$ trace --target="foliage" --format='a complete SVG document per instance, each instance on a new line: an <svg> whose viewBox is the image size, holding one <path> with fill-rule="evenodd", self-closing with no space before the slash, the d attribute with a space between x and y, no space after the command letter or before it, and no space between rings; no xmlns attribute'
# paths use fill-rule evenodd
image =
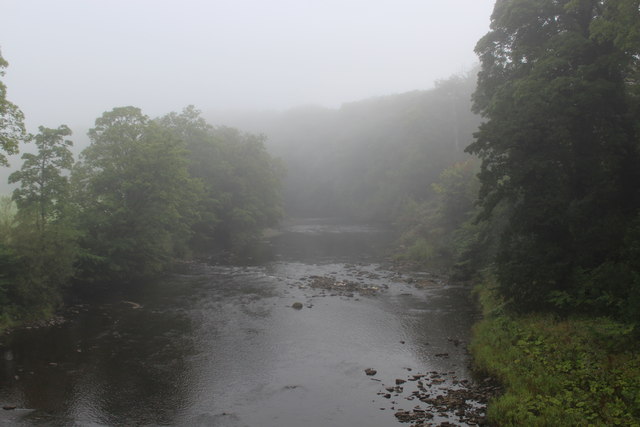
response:
<svg viewBox="0 0 640 427"><path fill-rule="evenodd" d="M22 155L23 163L21 170L13 173L9 176L9 183L19 183L21 187L14 191L13 198L16 202L21 215L34 215L35 225L38 230L43 231L49 221L54 221L61 217L64 204L67 200L69 191L68 186L68 177L63 174L66 169L67 173L73 166L73 156L69 148L72 142L63 138L71 135L71 131L65 124L56 129L40 127L40 132L34 139L37 149L37 154L26 153Z"/></svg>
<svg viewBox="0 0 640 427"><path fill-rule="evenodd" d="M81 161L73 170L74 198L77 208L77 224L82 235L80 268L82 280L130 280L154 275L165 270L174 259L185 256L193 249L206 252L216 248L236 245L258 235L262 228L272 224L281 217L279 182L280 177L276 162L268 155L260 138L242 134L231 128L214 128L205 122L195 108L190 105L181 114L173 113L152 121L136 107L119 107L103 114L89 132L92 143L81 155Z"/></svg>
<svg viewBox="0 0 640 427"><path fill-rule="evenodd" d="M39 230L28 223L21 223L13 232L14 242L10 247L9 256L6 261L10 272L6 297L10 304L9 308L15 318L25 318L34 313L49 313L61 305L63 291L70 286L70 280L74 274L74 264L77 252L76 236L73 230L65 223L51 224L44 230Z"/></svg>
<svg viewBox="0 0 640 427"><path fill-rule="evenodd" d="M605 263L618 261L629 223L640 208L640 157L636 98L635 98L638 56L637 29L640 14L637 1L566 0L553 2L542 0L507 0L497 2L492 16L491 31L479 41L476 49L482 65L474 98L474 109L486 118L468 150L482 158L480 197L485 218L500 204L507 204L508 222L502 234L496 269L501 292L516 309L538 309L548 307L550 296L558 292L573 294L580 289L580 272L595 273ZM624 299L624 293L614 297Z"/></svg>
<svg viewBox="0 0 640 427"><path fill-rule="evenodd" d="M471 273L468 263L478 264L485 259L477 253L471 254L481 242L488 222L477 223L473 221L478 182L475 177L477 170L477 159L468 159L463 162L459 162L446 169L441 173L438 181L432 184L435 197L424 202L407 201L399 223L404 231L400 241L409 247L402 257L424 264L428 267L444 270L467 278Z"/></svg>
<svg viewBox="0 0 640 427"><path fill-rule="evenodd" d="M204 121L193 107L188 107L180 115L172 113L158 120L151 120L136 107L119 107L103 114L88 133L92 144L82 152L80 161L75 164L69 148L72 143L64 138L72 133L64 124L56 129L40 127L40 133L33 138L37 152L24 154L22 168L11 175L9 181L19 185L11 198L0 199L0 328L19 319L51 314L62 301L63 292L74 278L77 283L122 281L126 282L155 275L167 269L175 258L188 256L193 248L210 252L216 245L224 247L248 241L259 234L263 227L274 224L282 215L280 193L281 166L265 150L262 137L242 134L231 128L213 128Z"/></svg>
<svg viewBox="0 0 640 427"><path fill-rule="evenodd" d="M477 368L498 378L505 387L505 393L489 405L488 419L493 425L570 426L597 425L637 425L640 418L640 358L637 331L633 325L617 322L605 317L575 318L559 320L550 315L511 316L504 309L504 301L498 298L490 279L478 288L485 317L475 328L471 350Z"/></svg>
<svg viewBox="0 0 640 427"><path fill-rule="evenodd" d="M11 197L7 196L0 196L0 243L5 245L10 243L10 236L11 230L15 227L16 223L16 208L15 203Z"/></svg>
<svg viewBox="0 0 640 427"><path fill-rule="evenodd" d="M6 98L7 92L6 86L0 79L0 149L8 154L18 154L19 142L28 140L24 124L24 115L20 109ZM4 69L8 66L8 62L0 55L0 77L4 76L5 72ZM0 166L8 166L6 155L0 152Z"/></svg>
<svg viewBox="0 0 640 427"><path fill-rule="evenodd" d="M84 250L81 263L83 280L115 279L126 280L155 274L165 269L172 258L180 253L189 237L189 231L194 215L192 207L197 193L197 187L188 175L185 146L181 141L152 121L136 107L119 107L103 114L89 132L92 144L82 152L80 161L73 172L76 202L78 206L78 225L82 233L81 244Z"/></svg>
<svg viewBox="0 0 640 427"><path fill-rule="evenodd" d="M221 192L222 211L220 216L222 223L220 237L228 242L241 244L258 235L259 231L266 227L275 225L283 214L281 204L280 181L284 173L284 169L280 162L271 158L265 149L263 136L244 135L232 128L221 128L217 130L221 138L221 153L226 167L213 170L215 171L227 171L225 175L218 174L213 180L216 184L216 189Z"/></svg>
<svg viewBox="0 0 640 427"><path fill-rule="evenodd" d="M35 154L27 153L22 156L24 161L20 170L10 175L9 182L20 184L13 194L18 210L14 214L9 203L3 203L2 234L0 257L3 273L0 279L0 313L4 319L23 318L38 313L49 313L62 302L62 291L67 285L74 272L73 267L77 249L75 232L69 223L68 210L69 183L66 175L73 165L73 158L69 148L73 143L63 138L71 134L69 128L63 125L56 129L40 128L40 133L34 137L37 150Z"/></svg>
<svg viewBox="0 0 640 427"><path fill-rule="evenodd" d="M198 220L193 224L194 237L192 243L201 251L222 246L241 246L257 236L263 228L274 225L282 216L281 180L283 175L282 165L268 154L264 145L264 137L244 134L233 128L221 127L214 128L201 118L200 113L192 105L183 110L181 114L171 113L159 119L158 123L184 142L188 151L188 172L201 186L203 193L198 205Z"/></svg>

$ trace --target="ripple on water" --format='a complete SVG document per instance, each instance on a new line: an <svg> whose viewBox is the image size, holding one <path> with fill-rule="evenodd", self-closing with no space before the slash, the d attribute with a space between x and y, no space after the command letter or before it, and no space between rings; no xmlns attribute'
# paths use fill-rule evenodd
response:
<svg viewBox="0 0 640 427"><path fill-rule="evenodd" d="M407 275L389 271L376 262L389 239L388 231L365 225L346 225L323 221L291 224L273 238L268 249L282 255L267 262L244 266L193 264L190 269L139 290L126 291L77 320L46 332L22 331L10 344L14 360L3 362L0 372L0 398L27 408L36 408L35 415L44 419L40 424L67 425L71 424L92 425L147 424L287 427L292 426L362 425L386 427L398 423L391 408L412 407L417 403L406 400L402 394L391 400L377 394L411 372L456 372L456 379L468 378L464 345L474 312L466 307L466 289L432 285L422 288L409 283ZM311 287L312 276L325 277L328 283L346 282L380 289L374 295ZM11 378L33 370L33 380ZM0 424L16 414L0 414ZM368 377L363 370L372 367L378 372ZM123 300L136 302L141 308L119 303ZM291 307L296 301L304 305L299 311ZM416 283L431 276L416 274ZM26 417L23 425L38 424ZM46 363L56 361L56 369Z"/></svg>

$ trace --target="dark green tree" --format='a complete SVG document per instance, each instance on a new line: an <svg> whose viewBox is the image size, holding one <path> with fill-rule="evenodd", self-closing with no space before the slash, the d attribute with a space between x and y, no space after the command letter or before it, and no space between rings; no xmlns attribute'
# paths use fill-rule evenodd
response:
<svg viewBox="0 0 640 427"><path fill-rule="evenodd" d="M580 276L619 256L630 222L640 207L640 168L638 148L638 124L633 97L637 87L639 9L637 0L498 0L491 19L491 31L478 42L476 49L481 61L478 86L473 98L475 110L486 119L468 150L482 159L480 197L486 216L501 204L508 212L508 225L503 233L497 263L497 274L501 291L518 308L539 308L547 305L551 294L575 295L580 289Z"/></svg>

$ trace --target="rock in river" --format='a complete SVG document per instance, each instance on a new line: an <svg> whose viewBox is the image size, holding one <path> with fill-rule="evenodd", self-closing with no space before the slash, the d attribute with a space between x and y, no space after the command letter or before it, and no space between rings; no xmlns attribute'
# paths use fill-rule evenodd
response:
<svg viewBox="0 0 640 427"><path fill-rule="evenodd" d="M299 302L296 302L292 304L292 308L296 309L297 310L301 310L303 308L303 304Z"/></svg>
<svg viewBox="0 0 640 427"><path fill-rule="evenodd" d="M374 369L372 368L368 368L363 371L367 374L366 375L372 376L376 374L378 372Z"/></svg>

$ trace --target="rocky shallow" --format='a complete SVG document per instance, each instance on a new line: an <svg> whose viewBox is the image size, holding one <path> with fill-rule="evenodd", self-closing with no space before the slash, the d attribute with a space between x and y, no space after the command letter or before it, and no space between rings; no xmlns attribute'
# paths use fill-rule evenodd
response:
<svg viewBox="0 0 640 427"><path fill-rule="evenodd" d="M486 425L485 411L488 401L501 393L501 388L495 380L488 378L477 381L458 377L455 371L442 372L432 371L424 373L413 373L410 368L406 368L409 373L405 378L394 378L389 386L379 379L384 373L384 369L371 367L364 370L365 374L382 385L378 395L387 400L388 404L380 407L380 410L392 410L398 422L411 424L412 427L436 426L479 426ZM306 284L300 287L308 288L327 296L353 297L358 295L374 297L380 293L386 291L393 282L401 282L420 289L440 287L448 284L442 276L410 271L400 266L392 270L385 269L375 272L361 269L359 265L346 265L345 269L350 272L348 277L336 277L335 275L311 276L305 278ZM452 350L467 352L465 343L457 338L448 338ZM439 352L431 355L436 358L449 359L449 352Z"/></svg>
<svg viewBox="0 0 640 427"><path fill-rule="evenodd" d="M493 397L501 393L501 388L495 381L489 378L475 383L466 379L458 379L454 371L446 372L431 371L427 373L410 374L405 378L396 378L393 385L382 384L382 388L377 394L389 400L389 406L379 408L385 410L389 409L395 411L395 418L402 423L411 423L412 427L460 425L486 425L485 412L487 402ZM408 405L412 408L405 409Z"/></svg>

